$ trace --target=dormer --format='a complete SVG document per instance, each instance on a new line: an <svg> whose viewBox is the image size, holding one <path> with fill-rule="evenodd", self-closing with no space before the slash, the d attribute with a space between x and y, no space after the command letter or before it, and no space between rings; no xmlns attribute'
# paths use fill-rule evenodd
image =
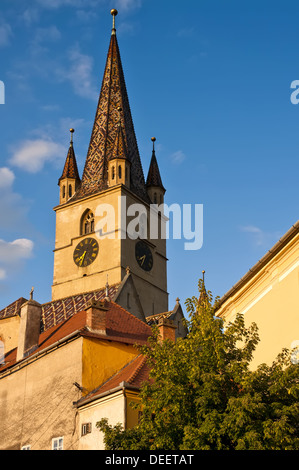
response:
<svg viewBox="0 0 299 470"><path fill-rule="evenodd" d="M122 184L130 188L130 168L131 164L128 158L126 145L124 136L121 125L120 123L119 126L114 145L111 157L108 163L108 186L110 187Z"/></svg>

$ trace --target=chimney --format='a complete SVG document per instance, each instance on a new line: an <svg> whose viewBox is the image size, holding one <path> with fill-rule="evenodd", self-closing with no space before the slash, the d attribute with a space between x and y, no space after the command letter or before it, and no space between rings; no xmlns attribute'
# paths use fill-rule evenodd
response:
<svg viewBox="0 0 299 470"><path fill-rule="evenodd" d="M160 334L161 340L164 341L164 340L169 339L174 342L176 341L176 327L173 322L173 321L163 317L159 319L158 326Z"/></svg>
<svg viewBox="0 0 299 470"><path fill-rule="evenodd" d="M86 321L86 325L90 331L93 331L102 334L106 335L107 321L107 313L108 311L107 304L103 302L91 301L89 306L86 311L87 313Z"/></svg>
<svg viewBox="0 0 299 470"><path fill-rule="evenodd" d="M21 360L37 348L39 339L41 323L41 319L42 307L39 303L31 299L23 304L21 308L21 318L19 330L19 336L17 354L17 361Z"/></svg>

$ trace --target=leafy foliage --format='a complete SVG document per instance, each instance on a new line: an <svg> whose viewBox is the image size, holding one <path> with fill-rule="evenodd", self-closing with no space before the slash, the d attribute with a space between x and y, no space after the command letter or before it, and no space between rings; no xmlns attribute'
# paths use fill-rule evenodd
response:
<svg viewBox="0 0 299 470"><path fill-rule="evenodd" d="M142 411L140 422L135 428L124 430L122 425L110 426L106 418L96 424L103 433L107 450L263 450L299 450L299 366L290 363L290 353L285 349L271 366L262 363L254 372L249 368L259 337L256 323L246 328L242 314L238 316L232 324L225 325L222 319L215 317L218 299L213 303L212 293L206 292L203 282L199 280L199 297L187 298L186 305L190 319L187 323L189 333L186 339L178 339L175 343L169 340L160 342L158 329L153 328L153 334L146 346L138 348L146 356L151 369L150 380L143 385L140 394L141 402L139 406Z"/></svg>

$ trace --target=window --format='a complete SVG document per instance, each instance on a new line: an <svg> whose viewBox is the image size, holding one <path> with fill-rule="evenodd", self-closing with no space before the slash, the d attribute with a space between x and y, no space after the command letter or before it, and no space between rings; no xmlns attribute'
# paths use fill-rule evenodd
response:
<svg viewBox="0 0 299 470"><path fill-rule="evenodd" d="M72 187L73 186L69 185L69 198L73 197L72 196Z"/></svg>
<svg viewBox="0 0 299 470"><path fill-rule="evenodd" d="M93 232L94 232L94 214L90 211L89 211L83 216L81 232L82 235L89 234Z"/></svg>
<svg viewBox="0 0 299 470"><path fill-rule="evenodd" d="M122 177L122 170L121 165L119 165L118 170L119 179L123 178Z"/></svg>
<svg viewBox="0 0 299 470"><path fill-rule="evenodd" d="M65 198L66 194L66 189L64 184L63 186L62 193L62 197Z"/></svg>
<svg viewBox="0 0 299 470"><path fill-rule="evenodd" d="M29 445L24 445L26 446L22 446L21 450L31 450L31 446Z"/></svg>
<svg viewBox="0 0 299 470"><path fill-rule="evenodd" d="M81 435L84 436L90 433L91 433L91 423L84 423L83 425L82 423Z"/></svg>
<svg viewBox="0 0 299 470"><path fill-rule="evenodd" d="M115 168L113 165L112 170L112 180L116 179L115 178Z"/></svg>
<svg viewBox="0 0 299 470"><path fill-rule="evenodd" d="M59 437L57 438L53 438L52 441L52 450L63 450L63 437Z"/></svg>

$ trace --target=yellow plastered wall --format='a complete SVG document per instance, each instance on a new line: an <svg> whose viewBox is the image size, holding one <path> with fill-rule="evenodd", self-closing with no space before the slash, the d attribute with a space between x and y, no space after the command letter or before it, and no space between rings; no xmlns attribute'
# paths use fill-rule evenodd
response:
<svg viewBox="0 0 299 470"><path fill-rule="evenodd" d="M291 349L292 345L299 339L299 236L298 234L283 248L241 288L236 290L224 303L218 311L218 316L222 317L228 322L234 320L238 312L244 315L246 326L254 322L258 325L260 341L256 349L252 365L253 369L261 363L271 364L283 348Z"/></svg>
<svg viewBox="0 0 299 470"><path fill-rule="evenodd" d="M127 429L135 427L138 423L139 411L138 409L134 409L131 405L132 403L136 404L140 404L140 400L138 392L130 391L126 390L126 427Z"/></svg>
<svg viewBox="0 0 299 470"><path fill-rule="evenodd" d="M4 352L6 353L11 350L17 347L18 345L19 328L20 322L20 317L18 316L8 318L4 318L0 320L0 339L4 344Z"/></svg>
<svg viewBox="0 0 299 470"><path fill-rule="evenodd" d="M91 391L98 387L127 364L135 357L139 354L138 350L132 345L121 343L84 338L83 344L82 363L82 386L89 391Z"/></svg>

